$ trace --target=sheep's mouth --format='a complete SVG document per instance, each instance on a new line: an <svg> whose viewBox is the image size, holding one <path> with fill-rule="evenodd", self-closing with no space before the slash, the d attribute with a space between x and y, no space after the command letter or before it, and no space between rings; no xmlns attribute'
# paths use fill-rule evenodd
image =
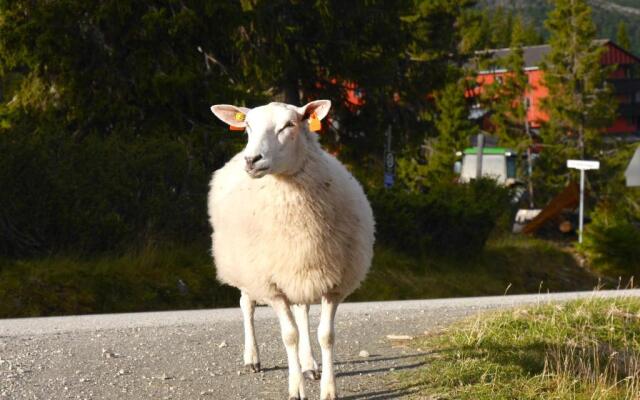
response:
<svg viewBox="0 0 640 400"><path fill-rule="evenodd" d="M264 176L268 173L269 169L269 166L265 166L265 167L249 169L246 169L246 172L253 178L260 178Z"/></svg>

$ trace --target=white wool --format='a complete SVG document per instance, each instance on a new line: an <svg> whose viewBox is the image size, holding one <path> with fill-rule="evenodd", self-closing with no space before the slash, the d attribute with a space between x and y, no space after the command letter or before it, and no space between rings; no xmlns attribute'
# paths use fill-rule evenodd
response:
<svg viewBox="0 0 640 400"><path fill-rule="evenodd" d="M304 128L298 132L302 143L302 167L292 175L268 174L259 179L251 178L245 170L245 161L242 153L237 154L222 168L215 172L210 185L208 208L213 231L213 250L218 280L239 288L253 299L267 303L276 296L283 295L293 304L314 304L327 294L343 299L360 285L370 266L373 253L374 223L372 211L361 186L340 162L321 148L315 134ZM272 107L283 106L271 103Z"/></svg>

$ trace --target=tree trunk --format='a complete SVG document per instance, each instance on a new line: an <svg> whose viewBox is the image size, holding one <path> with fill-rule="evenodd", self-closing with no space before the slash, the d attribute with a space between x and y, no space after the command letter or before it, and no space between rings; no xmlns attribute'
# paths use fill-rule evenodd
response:
<svg viewBox="0 0 640 400"><path fill-rule="evenodd" d="M298 79L289 77L284 83L282 88L284 96L284 103L291 104L297 106L301 105L300 93L298 85Z"/></svg>

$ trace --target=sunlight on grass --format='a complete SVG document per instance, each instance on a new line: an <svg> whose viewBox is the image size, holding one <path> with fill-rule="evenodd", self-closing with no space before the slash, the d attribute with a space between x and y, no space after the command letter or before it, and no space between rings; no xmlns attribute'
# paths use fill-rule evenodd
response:
<svg viewBox="0 0 640 400"><path fill-rule="evenodd" d="M372 268L361 288L348 298L353 301L457 297L469 296L492 295L527 293L586 290L591 290L598 285L598 277L589 271L579 266L572 256L555 245L542 240L526 237L507 235L490 240L481 254L471 259L428 256L422 257L406 255L388 248L376 247ZM616 282L606 284L606 288L615 288Z"/></svg>
<svg viewBox="0 0 640 400"><path fill-rule="evenodd" d="M530 308L521 308L509 311L482 315L451 327L442 335L416 341L415 346L429 350L427 366L419 371L400 375L403 385L419 387L421 395L430 395L442 399L640 399L640 300L629 298L610 299L606 300L596 298L560 304L546 304Z"/></svg>
<svg viewBox="0 0 640 400"><path fill-rule="evenodd" d="M58 255L22 260L0 259L0 318L13 317L207 308L236 306L239 293L235 288L219 284L215 278L215 267L206 243L188 245L151 245L119 254L107 254L89 257ZM462 258L409 255L381 246L376 247L372 268L361 288L348 298L349 301L393 300L510 294L549 291L591 290L598 282L597 277L577 265L574 259L556 246L537 239L507 236L491 239L482 254L472 258Z"/></svg>

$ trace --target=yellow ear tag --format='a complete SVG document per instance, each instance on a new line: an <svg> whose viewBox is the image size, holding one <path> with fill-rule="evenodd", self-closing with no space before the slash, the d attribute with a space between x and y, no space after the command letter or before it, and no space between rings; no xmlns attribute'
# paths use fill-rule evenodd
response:
<svg viewBox="0 0 640 400"><path fill-rule="evenodd" d="M314 113L313 113L310 118L309 121L309 127L310 131L312 131L316 132L321 130L321 123L316 114Z"/></svg>
<svg viewBox="0 0 640 400"><path fill-rule="evenodd" d="M244 121L245 119L245 114L238 112L235 115L235 120L238 121ZM242 131L246 128L242 127L238 127L231 125L229 125L230 130L233 131Z"/></svg>

